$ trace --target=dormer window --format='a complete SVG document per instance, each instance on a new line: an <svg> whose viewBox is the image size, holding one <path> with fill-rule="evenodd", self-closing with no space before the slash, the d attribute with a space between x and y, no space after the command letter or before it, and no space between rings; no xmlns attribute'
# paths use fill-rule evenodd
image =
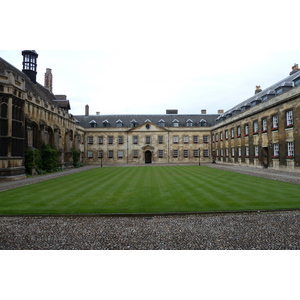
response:
<svg viewBox="0 0 300 300"><path fill-rule="evenodd" d="M207 125L207 121L205 119L201 119L199 123L199 126L202 127L206 127Z"/></svg>
<svg viewBox="0 0 300 300"><path fill-rule="evenodd" d="M138 126L138 122L134 119L130 121L132 122L130 122L131 124L132 129L133 128Z"/></svg>
<svg viewBox="0 0 300 300"><path fill-rule="evenodd" d="M120 119L116 121L116 127L118 128L122 128L123 127L123 123Z"/></svg>
<svg viewBox="0 0 300 300"><path fill-rule="evenodd" d="M108 120L104 120L103 123L102 121L103 127L110 127L110 124Z"/></svg>
<svg viewBox="0 0 300 300"><path fill-rule="evenodd" d="M260 103L261 103L262 99L260 98L256 98L256 99L250 102L250 106L253 107Z"/></svg>
<svg viewBox="0 0 300 300"><path fill-rule="evenodd" d="M273 90L270 91L266 94L262 96L262 100L263 102L268 100L274 97L275 95L275 91L271 91Z"/></svg>
<svg viewBox="0 0 300 300"><path fill-rule="evenodd" d="M93 120L90 122L89 123L91 127L92 128L96 128L97 126L97 122L94 120Z"/></svg>
<svg viewBox="0 0 300 300"><path fill-rule="evenodd" d="M300 85L300 76L298 77L297 78L293 80L294 84L294 88L295 87Z"/></svg>
<svg viewBox="0 0 300 300"><path fill-rule="evenodd" d="M176 119L174 120L173 120L172 124L173 122L173 127L179 127L179 121Z"/></svg>
<svg viewBox="0 0 300 300"><path fill-rule="evenodd" d="M192 127L193 125L193 121L190 119L189 118L186 122L186 127Z"/></svg>
<svg viewBox="0 0 300 300"><path fill-rule="evenodd" d="M165 127L165 122L162 118L160 121L159 119L158 126L163 127Z"/></svg>
<svg viewBox="0 0 300 300"><path fill-rule="evenodd" d="M281 86L275 89L275 94L278 95L279 95L291 89L292 87L292 83L286 82L285 82L281 84Z"/></svg>

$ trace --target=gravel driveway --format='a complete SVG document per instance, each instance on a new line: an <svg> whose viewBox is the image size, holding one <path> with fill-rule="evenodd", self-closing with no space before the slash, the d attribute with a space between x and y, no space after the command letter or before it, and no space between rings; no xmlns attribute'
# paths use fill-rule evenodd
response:
<svg viewBox="0 0 300 300"><path fill-rule="evenodd" d="M118 217L88 216L58 216L54 217L44 216L0 217L0 249L43 249L47 250L62 249L95 249L102 250L106 249L125 250L143 249L154 250L208 249L212 250L227 249L263 249L300 250L300 210L293 211L262 212L240 213L202 214L162 216ZM250 175L270 178L300 184L298 174L269 170L217 165L209 165L211 166L244 173ZM54 174L27 179L16 182L0 183L0 191L85 170L96 166L91 166L83 168L70 170Z"/></svg>

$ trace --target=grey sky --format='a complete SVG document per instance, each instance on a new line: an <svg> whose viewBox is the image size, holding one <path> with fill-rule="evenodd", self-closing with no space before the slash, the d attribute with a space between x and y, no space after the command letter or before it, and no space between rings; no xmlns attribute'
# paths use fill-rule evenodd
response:
<svg viewBox="0 0 300 300"><path fill-rule="evenodd" d="M54 76L53 89L55 94L66 94L71 102L72 114L84 114L84 106L90 104L90 112L94 114L99 111L103 114L159 114L170 108L179 109L179 113L200 113L201 109L207 109L208 113L216 113L218 109L227 110L253 95L256 85L260 85L263 89L288 76L292 66L300 61L300 50L285 50L284 46L290 49L296 48L295 33L290 27L291 10L295 2L291 1L280 6L273 2L271 7L269 1L254 1L250 3L232 0L226 1L217 0L210 3L199 1L162 1L149 2L137 1L98 1L99 5L94 9L73 5L72 14L63 14L50 6L48 13L55 13L58 23L53 19L50 26L45 25L45 17L36 13L35 31L30 42L30 35L20 34L7 45L11 48L34 48L38 53L38 81L43 85L45 68L51 68ZM21 50L0 50L0 56L18 68L22 68ZM82 49L80 50L38 50L51 48L58 49ZM61 3L61 10L67 9L67 4ZM18 31L19 25L10 23ZM38 37L38 44L33 37ZM95 50L81 50L87 48Z"/></svg>

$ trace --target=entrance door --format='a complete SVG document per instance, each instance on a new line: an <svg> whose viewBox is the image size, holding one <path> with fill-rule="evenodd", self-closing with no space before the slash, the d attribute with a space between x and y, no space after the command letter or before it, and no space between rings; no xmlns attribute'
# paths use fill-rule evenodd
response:
<svg viewBox="0 0 300 300"><path fill-rule="evenodd" d="M147 164L151 164L152 162L152 152L150 151L146 151L145 154L145 163Z"/></svg>
<svg viewBox="0 0 300 300"><path fill-rule="evenodd" d="M262 150L262 161L263 167L268 168L269 166L268 151L268 147L264 147Z"/></svg>

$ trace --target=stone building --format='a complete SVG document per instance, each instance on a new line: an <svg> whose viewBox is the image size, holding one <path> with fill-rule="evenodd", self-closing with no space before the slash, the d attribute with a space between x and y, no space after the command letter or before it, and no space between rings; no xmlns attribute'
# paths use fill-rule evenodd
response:
<svg viewBox="0 0 300 300"><path fill-rule="evenodd" d="M253 96L219 116L216 120L216 124L212 129L212 151L213 159L218 162L278 169L293 171L300 171L300 71L297 64L292 69L291 75L263 91L258 85L254 96Z"/></svg>
<svg viewBox="0 0 300 300"><path fill-rule="evenodd" d="M33 50L23 50L23 70L20 71L0 57L0 180L11 180L25 177L25 151L35 149L41 149L42 144L48 144L58 151L58 162L62 168L72 166L72 149L79 150L81 161L86 164L175 164L213 162L296 171L300 172L300 70L296 64L288 77L264 90L258 85L254 95L226 112L219 110L217 114L206 114L205 109L198 114L182 115L176 110L167 110L166 114L156 115L99 115L90 115L87 104L85 115L74 116L69 113L70 105L66 95L53 95L53 77L51 68L46 70L44 86L36 82L38 54Z"/></svg>
<svg viewBox="0 0 300 300"><path fill-rule="evenodd" d="M210 146L211 128L219 114L209 115L203 109L202 114L186 115L178 114L178 110L168 110L166 114L158 115L97 115L89 116L87 107L85 116L76 116L78 125L84 127L86 136L85 145L86 152L84 162L87 164L93 164L102 162L106 164L124 163L133 164L143 164L151 163L155 164L168 163L198 163L211 161L211 150Z"/></svg>
<svg viewBox="0 0 300 300"><path fill-rule="evenodd" d="M78 149L83 152L81 141L83 138L83 129L77 126L75 118L69 113L70 105L66 97L61 95L55 96L52 92L52 77L50 68L46 73L48 78L43 86L36 82L38 54L33 50L26 50L22 52L23 58L23 67L22 72L1 58L0 59L0 171L0 180L8 180L17 179L25 177L25 169L24 158L26 150L41 149L42 144L50 144L52 148L56 149L59 153L58 158L59 164L63 167L70 165L72 162L72 157L71 148Z"/></svg>

